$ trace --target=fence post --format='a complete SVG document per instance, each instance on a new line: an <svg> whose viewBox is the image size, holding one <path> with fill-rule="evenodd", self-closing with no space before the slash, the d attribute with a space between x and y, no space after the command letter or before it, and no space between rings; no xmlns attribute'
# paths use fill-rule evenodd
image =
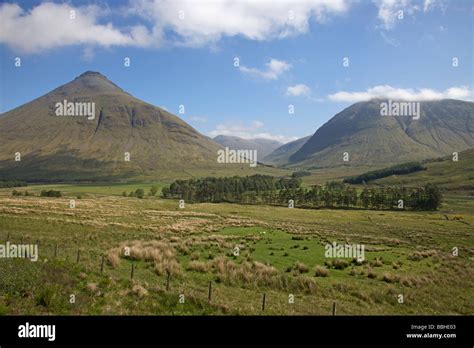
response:
<svg viewBox="0 0 474 348"><path fill-rule="evenodd" d="M77 254L76 263L79 263L80 257L80 251L78 248Z"/></svg>
<svg viewBox="0 0 474 348"><path fill-rule="evenodd" d="M265 309L266 298L266 294L264 292L263 296L262 307L262 311L266 310Z"/></svg>
<svg viewBox="0 0 474 348"><path fill-rule="evenodd" d="M168 269L167 271L167 277L166 288L167 292L169 290L170 280L170 275L171 275Z"/></svg>
<svg viewBox="0 0 474 348"><path fill-rule="evenodd" d="M337 315L336 314L336 302L333 302L333 309L332 313L333 311L333 316Z"/></svg>
<svg viewBox="0 0 474 348"><path fill-rule="evenodd" d="M100 270L101 273L103 273L104 263L104 259L105 261L104 255L102 255L101 265Z"/></svg>
<svg viewBox="0 0 474 348"><path fill-rule="evenodd" d="M136 264L132 263L131 273L130 277L131 277L132 280L134 276L134 271L135 265Z"/></svg>
<svg viewBox="0 0 474 348"><path fill-rule="evenodd" d="M212 281L209 281L208 297L208 301L210 302L211 301L212 291Z"/></svg>
<svg viewBox="0 0 474 348"><path fill-rule="evenodd" d="M55 245L54 254L54 258L58 257L57 256L58 246L57 242Z"/></svg>

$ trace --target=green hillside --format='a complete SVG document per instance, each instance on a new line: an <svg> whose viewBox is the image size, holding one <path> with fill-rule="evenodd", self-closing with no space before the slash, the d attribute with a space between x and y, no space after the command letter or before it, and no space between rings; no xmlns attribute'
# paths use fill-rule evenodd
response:
<svg viewBox="0 0 474 348"><path fill-rule="evenodd" d="M417 161L449 155L455 151L459 152L474 147L474 103L457 100L444 100L424 102L420 102L420 119L404 116L393 117L381 116L381 103L385 101L378 99L352 105L336 115L319 129L299 150L289 157L290 164L294 166L304 166L329 167L341 165L357 166L370 165L378 166ZM344 161L343 155L346 151L349 157L348 161Z"/></svg>
<svg viewBox="0 0 474 348"><path fill-rule="evenodd" d="M307 136L285 144L280 146L267 155L263 160L264 163L275 165L283 165L287 163L290 156L300 149L312 136Z"/></svg>
<svg viewBox="0 0 474 348"><path fill-rule="evenodd" d="M29 180L88 180L115 181L140 176L153 176L179 172L183 174L185 170L219 170L223 167L216 162L217 151L221 147L207 137L202 135L175 115L133 97L98 72L86 72L70 82L37 99L4 114L0 119L0 177ZM95 102L95 118L72 116L56 116L55 104L64 100L71 102ZM14 161L16 152L21 153L21 161ZM130 162L125 159L126 153L130 154Z"/></svg>
<svg viewBox="0 0 474 348"><path fill-rule="evenodd" d="M442 159L426 161L423 165L428 169L421 171L405 175L396 175L376 180L370 183L389 185L422 186L428 182L433 183L445 190L453 190L474 191L474 149L470 149L459 153L458 162L452 161L452 155Z"/></svg>

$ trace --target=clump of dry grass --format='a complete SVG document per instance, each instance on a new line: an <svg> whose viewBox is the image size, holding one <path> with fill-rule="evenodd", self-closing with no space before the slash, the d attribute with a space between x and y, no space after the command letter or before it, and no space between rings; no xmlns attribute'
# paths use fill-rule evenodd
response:
<svg viewBox="0 0 474 348"><path fill-rule="evenodd" d="M86 286L86 290L90 293L96 295L100 293L100 292L98 284L94 283L88 283Z"/></svg>
<svg viewBox="0 0 474 348"><path fill-rule="evenodd" d="M402 262L400 261L394 261L396 262L392 262L392 267L393 269L397 269L401 267L402 266Z"/></svg>
<svg viewBox="0 0 474 348"><path fill-rule="evenodd" d="M181 267L177 260L173 259L163 259L159 261L155 261L154 269L156 273L160 276L164 275L169 273L172 276L177 276L181 274L182 272Z"/></svg>
<svg viewBox="0 0 474 348"><path fill-rule="evenodd" d="M349 262L346 260L339 259L335 259L334 261L333 259L332 265L335 269L339 269L342 270L349 266Z"/></svg>
<svg viewBox="0 0 474 348"><path fill-rule="evenodd" d="M111 250L107 255L106 259L107 259L108 264L114 268L118 267L120 264L120 258L118 254L120 252L117 250Z"/></svg>
<svg viewBox="0 0 474 348"><path fill-rule="evenodd" d="M384 273L382 277L382 280L386 282L391 283L397 282L399 281L399 277L390 273Z"/></svg>
<svg viewBox="0 0 474 348"><path fill-rule="evenodd" d="M153 240L155 241L132 241L128 243L123 243L120 248L113 249L109 252L108 257L109 262L116 267L120 261L120 257L132 260L137 260L150 261L154 263L154 270L159 276L169 273L173 276L180 275L182 270L176 256L176 252L173 246L166 242Z"/></svg>
<svg viewBox="0 0 474 348"><path fill-rule="evenodd" d="M382 267L383 265L383 261L381 257L377 257L370 263L372 267Z"/></svg>
<svg viewBox="0 0 474 348"><path fill-rule="evenodd" d="M291 277L281 273L274 267L260 262L252 261L254 262L244 261L240 265L230 260L224 256L219 256L208 263L210 271L218 275L218 281L230 284L244 284L251 287L255 287L266 286L282 290L292 290L308 292L314 291L316 287L314 280L308 277L301 276L297 277Z"/></svg>
<svg viewBox="0 0 474 348"><path fill-rule="evenodd" d="M377 274L372 270L373 269L369 267L367 270L367 277L371 279L375 279L377 278Z"/></svg>
<svg viewBox="0 0 474 348"><path fill-rule="evenodd" d="M198 260L200 256L200 253L198 252L193 252L190 257L192 261Z"/></svg>
<svg viewBox="0 0 474 348"><path fill-rule="evenodd" d="M204 273L209 271L209 267L208 263L200 261L190 261L187 267L188 270Z"/></svg>
<svg viewBox="0 0 474 348"><path fill-rule="evenodd" d="M180 253L184 255L188 255L190 254L190 250L188 246L186 244L182 243L176 246L176 248Z"/></svg>
<svg viewBox="0 0 474 348"><path fill-rule="evenodd" d="M439 253L435 250L428 250L424 251L416 251L407 256L408 259L412 261L419 261L425 258L432 256L437 256L438 254Z"/></svg>
<svg viewBox="0 0 474 348"><path fill-rule="evenodd" d="M301 262L296 262L294 269L301 274L309 272L309 267L303 263Z"/></svg>
<svg viewBox="0 0 474 348"><path fill-rule="evenodd" d="M142 298L148 295L148 290L142 286L138 284L135 284L132 289L132 293L139 297L140 298Z"/></svg>
<svg viewBox="0 0 474 348"><path fill-rule="evenodd" d="M327 268L317 265L314 270L315 272L315 276L318 277L325 277L329 276L330 272Z"/></svg>

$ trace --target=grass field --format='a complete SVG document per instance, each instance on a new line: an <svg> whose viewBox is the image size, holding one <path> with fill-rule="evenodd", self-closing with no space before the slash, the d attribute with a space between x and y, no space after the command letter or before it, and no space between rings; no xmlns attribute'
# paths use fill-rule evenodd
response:
<svg viewBox="0 0 474 348"><path fill-rule="evenodd" d="M186 204L184 209L179 209L177 201L150 197L144 199L121 197L122 192L142 188L148 193L152 183L113 185L54 185L30 186L17 190L33 192L36 196L11 197L11 189L0 189L0 243L39 243L39 262L15 259L0 259L0 314L151 314L196 315L200 314L331 315L333 303L337 303L337 315L374 314L474 314L474 198L467 196L448 195L442 209L436 212L407 212L348 210L308 210L277 207L228 204ZM325 244L334 242L365 245L365 262L355 262L351 259L325 257ZM42 189L58 189L65 195L60 198L37 197ZM70 199L76 199L75 209L69 206ZM459 255L453 256L453 248L457 248ZM266 302L262 311L262 301L264 293ZM209 282L211 282L211 298L209 302ZM102 257L105 264L101 273Z"/></svg>

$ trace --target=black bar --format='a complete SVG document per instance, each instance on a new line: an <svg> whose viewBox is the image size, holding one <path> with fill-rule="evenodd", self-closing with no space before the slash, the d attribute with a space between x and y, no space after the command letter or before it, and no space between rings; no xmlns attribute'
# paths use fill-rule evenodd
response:
<svg viewBox="0 0 474 348"><path fill-rule="evenodd" d="M253 316L249 317L201 316L123 316L63 317L45 316L0 316L0 346L8 348L8 344L50 344L46 338L18 338L19 326L27 323L36 325L55 324L55 344L142 344L156 342L158 332L160 344L176 344L185 343L194 344L223 343L243 344L251 337L253 344L270 344L274 343L289 344L311 343L326 344L405 344L431 347L437 345L453 346L462 345L472 347L474 321L472 316L393 316L389 317L377 316L329 316L316 317L306 316ZM406 334L456 334L456 338L409 338ZM437 325L453 325L451 329L439 329ZM427 327L422 331L412 326Z"/></svg>

